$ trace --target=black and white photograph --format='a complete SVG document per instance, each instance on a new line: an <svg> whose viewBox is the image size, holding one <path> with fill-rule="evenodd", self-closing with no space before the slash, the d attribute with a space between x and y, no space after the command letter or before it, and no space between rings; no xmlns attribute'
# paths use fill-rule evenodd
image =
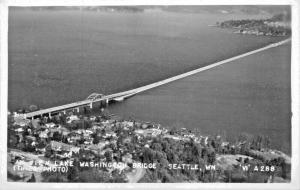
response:
<svg viewBox="0 0 300 190"><path fill-rule="evenodd" d="M292 180L293 152L293 136L293 118L295 114L292 109L293 105L292 82L293 71L292 60L294 27L292 4L236 5L185 5L121 5L75 5L24 6L12 5L7 8L7 42L3 42L7 47L7 81L5 101L0 108L5 110L5 120L1 120L1 132L7 137L4 144L5 168L6 181L10 183L49 183L53 184L78 183L180 183L199 184L248 183L252 184L273 183L290 184Z"/></svg>

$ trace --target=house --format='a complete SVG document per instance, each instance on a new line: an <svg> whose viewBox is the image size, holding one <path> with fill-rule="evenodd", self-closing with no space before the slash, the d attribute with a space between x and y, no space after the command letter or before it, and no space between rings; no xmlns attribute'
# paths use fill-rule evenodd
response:
<svg viewBox="0 0 300 190"><path fill-rule="evenodd" d="M62 131L62 135L64 136L68 136L70 132L68 131Z"/></svg>
<svg viewBox="0 0 300 190"><path fill-rule="evenodd" d="M25 130L21 127L17 128L14 130L19 133L23 132Z"/></svg>
<svg viewBox="0 0 300 190"><path fill-rule="evenodd" d="M32 141L31 146L35 147L37 143L35 142L37 141Z"/></svg>
<svg viewBox="0 0 300 190"><path fill-rule="evenodd" d="M93 134L93 131L89 130L85 130L85 133L89 134Z"/></svg>
<svg viewBox="0 0 300 190"><path fill-rule="evenodd" d="M84 143L86 145L91 145L93 141L93 138L89 138L85 140Z"/></svg>
<svg viewBox="0 0 300 190"><path fill-rule="evenodd" d="M127 121L124 121L121 123L125 126L130 128L134 126L134 122Z"/></svg>
<svg viewBox="0 0 300 190"><path fill-rule="evenodd" d="M228 147L229 146L229 142L222 142L221 145L221 147Z"/></svg>
<svg viewBox="0 0 300 190"><path fill-rule="evenodd" d="M83 133L83 138L86 139L90 139L90 134L86 133Z"/></svg>
<svg viewBox="0 0 300 190"><path fill-rule="evenodd" d="M98 118L95 116L90 116L90 118L88 118L92 121L94 121Z"/></svg>
<svg viewBox="0 0 300 190"><path fill-rule="evenodd" d="M148 136L156 136L160 134L161 134L161 130L155 128L151 128L149 129L144 129L146 130L138 129L134 131L134 132L139 135Z"/></svg>
<svg viewBox="0 0 300 190"><path fill-rule="evenodd" d="M80 148L78 147L73 147L73 145L70 149L70 152L79 153Z"/></svg>
<svg viewBox="0 0 300 190"><path fill-rule="evenodd" d="M93 130L97 130L97 129L101 130L104 129L104 126L101 126L97 124L94 124L91 129Z"/></svg>
<svg viewBox="0 0 300 190"><path fill-rule="evenodd" d="M142 127L144 129L148 128L148 125L146 124L142 124L141 128Z"/></svg>
<svg viewBox="0 0 300 190"><path fill-rule="evenodd" d="M136 134L142 135L144 132L144 130L138 129L134 131Z"/></svg>
<svg viewBox="0 0 300 190"><path fill-rule="evenodd" d="M51 123L47 123L44 125L48 128L52 128L56 126L56 124L52 122Z"/></svg>
<svg viewBox="0 0 300 190"><path fill-rule="evenodd" d="M28 126L29 125L31 121L27 119L22 116L17 116L15 117L14 118L14 124L12 125L17 125L23 127Z"/></svg>
<svg viewBox="0 0 300 190"><path fill-rule="evenodd" d="M106 138L111 137L116 137L116 133L112 131L110 131L106 132L106 134L102 137Z"/></svg>
<svg viewBox="0 0 300 190"><path fill-rule="evenodd" d="M56 153L55 155L62 159L67 158L69 158L74 153L78 153L80 149L81 148L77 147L67 144L55 141L51 141L51 143L47 146L51 146L49 147L53 150L57 152Z"/></svg>
<svg viewBox="0 0 300 190"><path fill-rule="evenodd" d="M78 134L83 134L84 129L83 131L83 129L79 129L75 131L74 132Z"/></svg>
<svg viewBox="0 0 300 190"><path fill-rule="evenodd" d="M64 127L58 127L57 130L60 134L64 135L68 135L70 133L69 129L68 129Z"/></svg>
<svg viewBox="0 0 300 190"><path fill-rule="evenodd" d="M141 128L142 124L139 122L135 122L135 125L137 128Z"/></svg>
<svg viewBox="0 0 300 190"><path fill-rule="evenodd" d="M132 163L133 162L132 157L133 156L129 153L128 153L123 156L122 157L122 162L128 163Z"/></svg>
<svg viewBox="0 0 300 190"><path fill-rule="evenodd" d="M63 151L70 152L73 147L74 149L74 146L59 142L55 141L51 141L50 144L52 150L59 151Z"/></svg>
<svg viewBox="0 0 300 190"><path fill-rule="evenodd" d="M73 135L68 138L69 139L73 141L79 141L81 138L81 136L77 135Z"/></svg>
<svg viewBox="0 0 300 190"><path fill-rule="evenodd" d="M151 134L154 136L160 135L162 132L162 130L155 128L149 129L149 131L153 133Z"/></svg>
<svg viewBox="0 0 300 190"><path fill-rule="evenodd" d="M36 152L45 153L46 151L46 145L41 143L39 144L37 144L35 148L36 150Z"/></svg>
<svg viewBox="0 0 300 190"><path fill-rule="evenodd" d="M101 122L102 125L106 125L109 124L109 121L107 120Z"/></svg>
<svg viewBox="0 0 300 190"><path fill-rule="evenodd" d="M69 123L69 124L73 122L73 121L77 121L80 120L78 116L76 115L70 115L72 116L68 116L67 119L67 123Z"/></svg>
<svg viewBox="0 0 300 190"><path fill-rule="evenodd" d="M48 132L50 132L46 129L45 131L40 132L39 136L40 138L44 138L44 139L48 138Z"/></svg>
<svg viewBox="0 0 300 190"><path fill-rule="evenodd" d="M36 141L36 137L28 135L27 137L26 135L26 139L33 141Z"/></svg>
<svg viewBox="0 0 300 190"><path fill-rule="evenodd" d="M59 132L61 131L57 128L49 128L49 132L52 133Z"/></svg>
<svg viewBox="0 0 300 190"><path fill-rule="evenodd" d="M80 149L79 152L80 157L87 159L93 160L95 157L95 155L88 149Z"/></svg>
<svg viewBox="0 0 300 190"><path fill-rule="evenodd" d="M106 145L105 141L102 141L97 144L92 144L88 146L88 150L89 149L95 153L97 154L101 154L100 153L104 148Z"/></svg>

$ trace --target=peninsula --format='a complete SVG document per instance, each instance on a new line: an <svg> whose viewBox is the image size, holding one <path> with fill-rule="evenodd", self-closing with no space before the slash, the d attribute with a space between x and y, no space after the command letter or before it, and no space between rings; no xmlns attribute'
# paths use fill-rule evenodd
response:
<svg viewBox="0 0 300 190"><path fill-rule="evenodd" d="M222 22L217 22L216 25L217 27L229 29L234 29L234 33L243 34L247 34L261 36L290 36L291 34L291 19L290 15L284 14L279 14L267 19L256 19L234 20L230 20Z"/></svg>

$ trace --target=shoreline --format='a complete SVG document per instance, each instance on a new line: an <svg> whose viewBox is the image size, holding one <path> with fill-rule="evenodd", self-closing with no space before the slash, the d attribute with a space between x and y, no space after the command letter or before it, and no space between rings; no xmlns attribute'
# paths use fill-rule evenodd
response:
<svg viewBox="0 0 300 190"><path fill-rule="evenodd" d="M25 125L20 121L13 121L11 117L8 133L9 144L8 147L9 159L10 175L15 176L25 171L30 176L35 171L43 171L38 178L46 180L48 175L53 175L58 172L63 176L67 174L68 166L72 168L78 166L72 163L78 159L81 160L79 171L82 166L89 170L94 170L95 164L104 162L119 162L123 167L114 167L110 164L111 171L120 170L123 176L122 179L126 181L126 176L132 180L135 170L140 168L145 171L137 172L139 176L139 180L145 180L145 176L152 175L153 169L160 171L162 161L157 162L153 157L144 157L152 151L157 151L167 155L166 166L171 174L179 169L184 172L199 172L200 177L202 172L217 169L218 175L223 176L222 179L214 178L213 181L226 180L228 176L224 178L223 172L229 169L234 173L239 172L234 169L236 164L244 166L240 168L246 174L250 172L253 175L262 175L265 180L268 175L271 180L278 180L289 179L289 169L282 172L284 162L284 167L290 168L292 158L280 151L274 150L269 148L269 141L263 137L256 137L252 139L248 136L240 135L240 140L236 142L232 142L224 141L220 135L215 135L203 136L185 128L175 129L167 129L159 124L146 122L138 122L134 120L125 120L121 118L112 118L104 112L101 112L99 116L91 113L77 114L70 113L66 115L58 115L50 119L46 117L29 121ZM169 158L170 152L163 148L165 143L172 143L174 147L191 144L201 151L197 153L194 161L188 161L188 157L183 157L180 163L185 165L178 165L177 161ZM35 168L24 170L31 161L38 162L44 162L48 160L51 161L46 168ZM87 166L83 161L81 156L86 154L86 153L93 155ZM21 142L12 141L13 134L24 136ZM189 148L181 152L171 154L192 154ZM83 136L76 140L72 134L76 134L78 130ZM109 152L120 156L112 158L108 156ZM268 170L267 172L256 169L262 166ZM244 167L249 164L250 171L244 171ZM108 166L96 169L102 171L106 171ZM201 159L205 165L198 164L197 159ZM71 162L62 163L63 160L72 161L71 165L65 165ZM135 152L145 152L140 156L136 155ZM62 137L56 136L60 133L68 136ZM97 162L96 156L104 156ZM242 181L252 179L245 176ZM25 147L19 145L23 142L27 144ZM13 161L17 158L23 162ZM283 179L277 175L283 176ZM50 133L53 133L52 138Z"/></svg>
<svg viewBox="0 0 300 190"><path fill-rule="evenodd" d="M265 19L256 19L248 20L250 19L238 20L230 20L224 21L220 23L218 22L216 23L216 27L223 28L232 29L236 30L232 33L238 34L242 34L260 36L268 36L277 37L290 36L291 34L291 15L290 15L286 13L280 13L282 14L277 14L272 16L271 18Z"/></svg>

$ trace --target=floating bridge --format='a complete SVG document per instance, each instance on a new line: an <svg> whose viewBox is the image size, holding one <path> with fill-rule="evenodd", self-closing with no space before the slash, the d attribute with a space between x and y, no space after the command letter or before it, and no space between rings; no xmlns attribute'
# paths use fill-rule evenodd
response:
<svg viewBox="0 0 300 190"><path fill-rule="evenodd" d="M106 96L102 94L94 93L88 96L85 100L72 103L54 107L49 108L36 111L27 113L24 114L25 118L35 119L33 118L35 117L47 115L51 118L51 115L56 114L60 112L62 112L66 113L67 110L77 110L79 113L80 108L87 107L93 108L93 106L97 103L103 104L108 104L109 102L114 100L117 101L123 100L128 97L134 95L134 93L128 93L124 92L122 93L112 94Z"/></svg>
<svg viewBox="0 0 300 190"><path fill-rule="evenodd" d="M105 95L97 93L93 93L88 96L85 100L76 102L55 107L40 110L32 112L26 113L24 115L25 118L33 119L36 117L47 115L51 118L51 115L56 114L62 112L66 113L67 110L77 110L79 113L79 109L83 107L88 107L93 108L94 104L98 103L102 104L103 103L107 104L111 101L122 101L125 99L135 95L135 94L157 87L186 77L215 67L253 54L272 48L279 46L286 43L290 41L290 38L276 43L274 43L266 46L249 52L245 53L214 63L182 74L160 81L144 86L134 89L122 92L109 95Z"/></svg>

